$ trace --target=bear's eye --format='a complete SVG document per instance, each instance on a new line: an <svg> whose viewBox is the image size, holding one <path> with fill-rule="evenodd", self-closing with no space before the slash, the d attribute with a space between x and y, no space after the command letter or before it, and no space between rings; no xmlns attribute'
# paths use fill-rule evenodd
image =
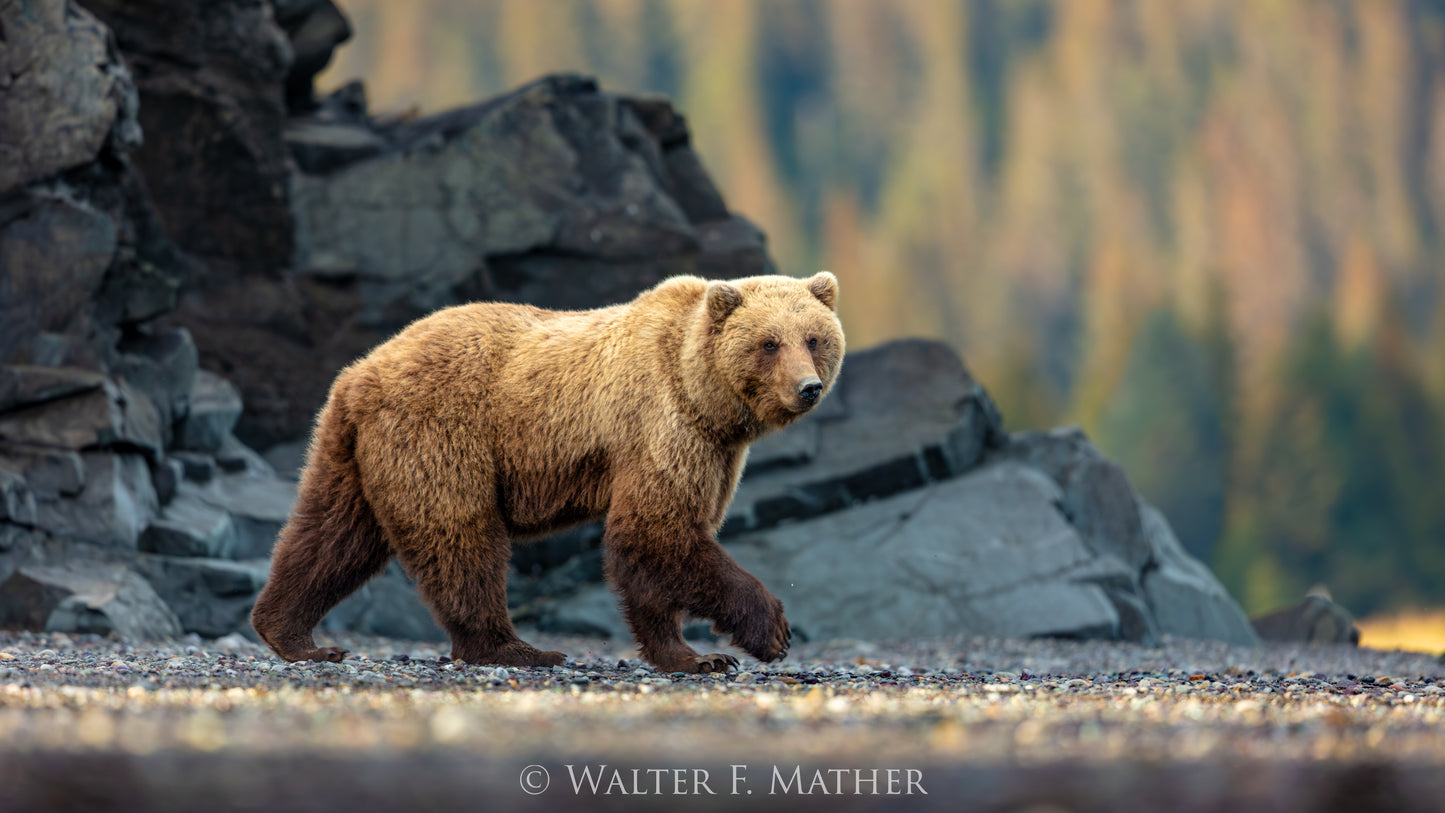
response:
<svg viewBox="0 0 1445 813"><path fill-rule="evenodd" d="M779 349L777 343L771 340L766 340L762 346L765 351L771 353L775 352Z"/></svg>
<svg viewBox="0 0 1445 813"><path fill-rule="evenodd" d="M808 347L810 351L816 350L818 346L818 338L810 338L808 341Z"/></svg>

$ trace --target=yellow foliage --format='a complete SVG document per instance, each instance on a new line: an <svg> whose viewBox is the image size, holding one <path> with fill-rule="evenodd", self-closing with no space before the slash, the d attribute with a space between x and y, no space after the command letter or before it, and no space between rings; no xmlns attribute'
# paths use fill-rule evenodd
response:
<svg viewBox="0 0 1445 813"><path fill-rule="evenodd" d="M1405 650L1438 653L1445 652L1445 608L1415 609L1357 619L1356 624L1361 634L1360 646L1388 650Z"/></svg>

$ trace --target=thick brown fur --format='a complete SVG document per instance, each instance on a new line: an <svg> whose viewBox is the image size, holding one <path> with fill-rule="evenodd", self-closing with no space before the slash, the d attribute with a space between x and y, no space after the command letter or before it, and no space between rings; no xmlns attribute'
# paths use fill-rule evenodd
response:
<svg viewBox="0 0 1445 813"><path fill-rule="evenodd" d="M728 555L715 539L742 472L748 443L806 413L830 388L843 362L844 338L836 314L837 279L823 271L808 280L760 276L722 283L684 276L667 280L627 304L592 311L554 312L523 305L474 304L450 308L421 319L339 374L317 423L294 514L280 535L268 581L253 611L253 627L286 660L341 660L344 650L316 647L311 632L327 611L398 557L452 641L452 656L467 662L524 666L561 664L562 653L538 651L517 636L507 611L506 588L510 543L605 516L604 564L644 658L663 671L718 672L737 662L726 654L699 655L682 640L682 617L707 618L738 647L764 662L784 657L791 637L781 602Z"/></svg>

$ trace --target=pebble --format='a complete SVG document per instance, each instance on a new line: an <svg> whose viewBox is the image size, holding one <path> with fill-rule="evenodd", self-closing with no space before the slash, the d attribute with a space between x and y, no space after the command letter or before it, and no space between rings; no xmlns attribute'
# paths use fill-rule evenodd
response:
<svg viewBox="0 0 1445 813"><path fill-rule="evenodd" d="M796 645L784 664L745 663L730 675L661 674L639 662L626 642L528 635L532 643L569 653L568 666L553 668L487 667L452 662L441 645L349 636L334 639L352 653L341 664L284 663L265 650L239 641L124 643L97 636L0 632L0 743L59 742L82 717L56 710L95 704L101 709L166 709L147 737L187 737L217 722L190 715L223 711L225 736L246 740L245 720L259 720L254 748L268 748L266 735L297 743L334 736L342 748L390 740L521 751L542 746L536 738L613 730L588 715L622 714L630 726L677 726L676 741L775 742L793 748L843 748L856 741L870 752L888 752L876 738L897 737L891 748L1051 749L1083 758L1112 749L1182 748L1240 748L1247 754L1252 740L1282 748L1334 730L1334 739L1314 748L1382 747L1369 732L1388 718L1391 746L1445 750L1445 666L1435 656L1342 647L1236 647L1171 638L1155 649L1118 643L976 638L884 644L851 641ZM312 718L307 725L290 725L293 714ZM1445 762L1445 754L1429 750L1423 757Z"/></svg>

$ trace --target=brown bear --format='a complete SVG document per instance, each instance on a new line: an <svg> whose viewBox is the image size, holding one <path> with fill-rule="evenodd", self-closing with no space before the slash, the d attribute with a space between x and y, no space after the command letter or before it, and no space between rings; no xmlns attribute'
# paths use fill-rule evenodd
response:
<svg viewBox="0 0 1445 813"><path fill-rule="evenodd" d="M564 654L536 649L519 639L508 614L506 590L510 543L605 516L604 564L644 658L663 671L720 672L738 664L729 654L700 655L683 641L682 617L706 618L736 646L765 662L787 653L791 634L780 601L730 557L715 539L742 472L748 445L770 430L786 426L818 404L840 371L846 346L836 312L837 280L824 271L806 280L767 275L724 282L684 276L666 280L629 303L590 311L560 312L513 304L470 304L446 309L419 320L339 373L317 421L296 507L276 546L270 577L255 606L252 625L268 645L286 660L342 660L345 650L316 647L311 631L329 610L398 557L452 641L452 657L471 663L523 666L559 665Z"/></svg>

